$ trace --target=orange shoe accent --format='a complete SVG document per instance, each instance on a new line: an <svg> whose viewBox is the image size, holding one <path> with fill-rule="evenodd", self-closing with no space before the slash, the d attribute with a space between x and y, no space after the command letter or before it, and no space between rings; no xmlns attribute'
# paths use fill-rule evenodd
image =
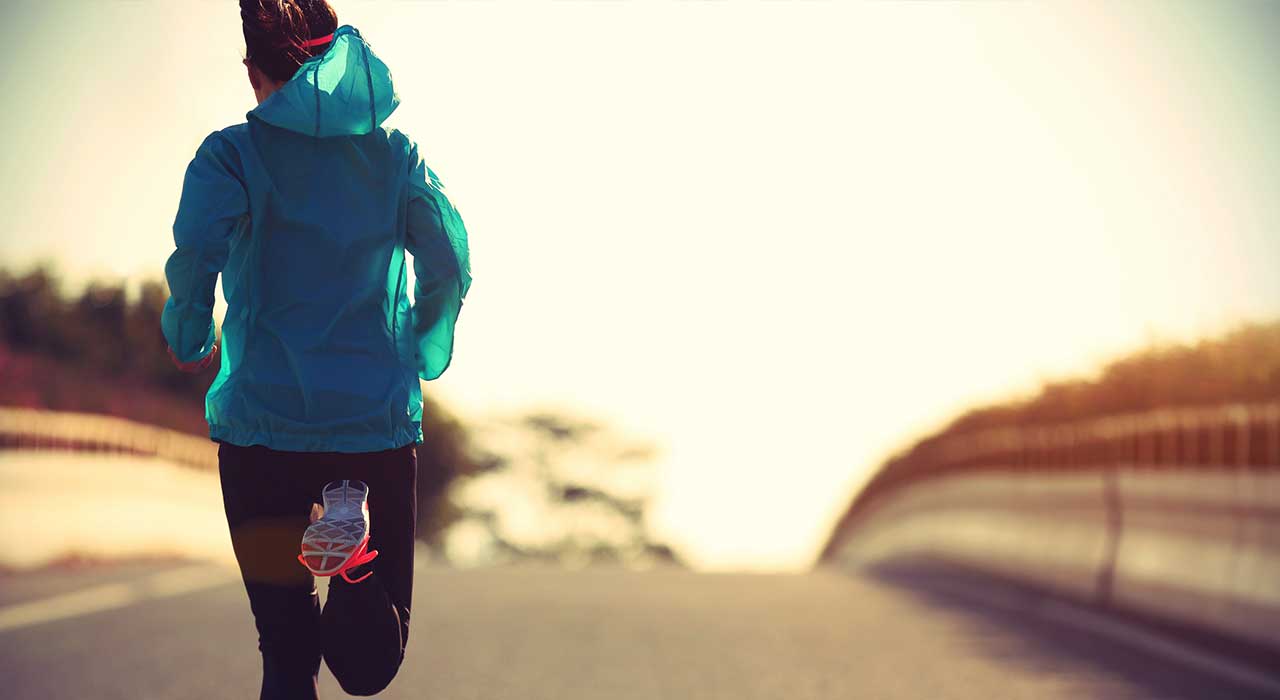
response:
<svg viewBox="0 0 1280 700"><path fill-rule="evenodd" d="M347 560L339 569L327 574L316 574L307 563L303 555L299 554L297 559L316 576L325 577L340 575L349 583L358 583L366 579L372 574L372 570L354 581L348 574L349 570L374 560L379 554L378 550L367 550L370 535L366 535Z"/></svg>
<svg viewBox="0 0 1280 700"><path fill-rule="evenodd" d="M340 574L344 580L352 584L360 582L372 575L372 569L358 579L352 580L348 574L349 570L371 561L377 558L378 554L378 550L366 551L369 540L369 536L367 534L347 561L336 573Z"/></svg>

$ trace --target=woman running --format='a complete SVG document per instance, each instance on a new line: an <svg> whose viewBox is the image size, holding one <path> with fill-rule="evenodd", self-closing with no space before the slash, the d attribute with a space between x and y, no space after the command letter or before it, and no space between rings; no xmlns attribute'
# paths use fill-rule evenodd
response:
<svg viewBox="0 0 1280 700"><path fill-rule="evenodd" d="M212 320L215 284L221 272L226 303L219 371L206 396L206 418L218 451L222 493L233 546L257 627L263 663L261 699L315 699L322 657L344 690L353 695L373 695L389 685L405 656L412 591L417 472L416 445L423 441L421 380L436 380L451 364L455 323L471 281L466 228L409 136L380 125L399 104L388 70L353 26L342 25L325 0L240 0L248 77L258 102L242 122L207 135L187 169L174 226L175 249L164 268L171 293L161 320L173 361L186 372L205 369L219 352ZM313 576L331 577L327 602L322 612ZM405 251L413 255L414 304L408 303Z"/></svg>

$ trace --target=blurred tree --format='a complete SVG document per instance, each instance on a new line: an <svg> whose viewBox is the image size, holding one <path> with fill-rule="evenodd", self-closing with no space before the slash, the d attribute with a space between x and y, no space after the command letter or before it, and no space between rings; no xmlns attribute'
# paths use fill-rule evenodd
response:
<svg viewBox="0 0 1280 700"><path fill-rule="evenodd" d="M16 348L29 349L40 349L52 354L65 357L72 349L58 331L66 327L65 306L52 269L48 264L43 264L17 278L7 271L0 273L0 340Z"/></svg>
<svg viewBox="0 0 1280 700"><path fill-rule="evenodd" d="M417 447L418 467L418 537L439 550L443 545L443 536L446 530L461 518L461 512L450 499L450 485L460 478L474 475L492 467L492 462L477 457L466 430L459 421L424 392L423 427L424 442Z"/></svg>
<svg viewBox="0 0 1280 700"><path fill-rule="evenodd" d="M95 281L89 284L71 308L70 325L63 331L71 338L73 346L83 364L96 368L113 376L124 376L130 368L128 364L132 354L127 344L128 338L123 335L127 307L124 286L107 284Z"/></svg>
<svg viewBox="0 0 1280 700"><path fill-rule="evenodd" d="M445 547L451 559L465 563L495 563L510 559L533 558L578 564L616 562L637 565L675 561L670 549L654 540L644 519L653 484L655 451L651 445L626 438L596 421L549 411L538 411L526 415L490 420L481 427L486 439L478 471L455 481L451 500L460 511L455 515L457 527L449 532Z"/></svg>

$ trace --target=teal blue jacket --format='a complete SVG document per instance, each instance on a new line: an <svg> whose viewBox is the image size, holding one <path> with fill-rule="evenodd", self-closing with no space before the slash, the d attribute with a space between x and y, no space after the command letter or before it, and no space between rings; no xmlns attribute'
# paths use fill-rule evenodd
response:
<svg viewBox="0 0 1280 700"><path fill-rule="evenodd" d="M436 380L451 364L457 318L471 281L467 236L462 220L410 137L380 125L399 104L388 70L351 25L342 26L326 51L303 64L289 81L246 115L246 121L207 135L187 168L173 231L176 248L164 267L171 294L161 318L162 333L180 362L196 361L214 351L215 333L212 312L217 275L221 274L228 309L222 326L221 367L205 398L210 438L239 445L259 444L277 450L359 452L391 449L423 441L421 380ZM407 288L405 250L411 254L416 281L411 305Z"/></svg>

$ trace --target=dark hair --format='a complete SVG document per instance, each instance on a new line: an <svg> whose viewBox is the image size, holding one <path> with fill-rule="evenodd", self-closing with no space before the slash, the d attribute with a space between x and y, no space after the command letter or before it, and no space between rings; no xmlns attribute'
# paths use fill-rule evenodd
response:
<svg viewBox="0 0 1280 700"><path fill-rule="evenodd" d="M240 0L240 10L246 47L246 58L273 80L288 81L303 62L327 49L328 43L303 49L302 44L309 39L322 37L336 30L338 26L336 13L326 0Z"/></svg>

